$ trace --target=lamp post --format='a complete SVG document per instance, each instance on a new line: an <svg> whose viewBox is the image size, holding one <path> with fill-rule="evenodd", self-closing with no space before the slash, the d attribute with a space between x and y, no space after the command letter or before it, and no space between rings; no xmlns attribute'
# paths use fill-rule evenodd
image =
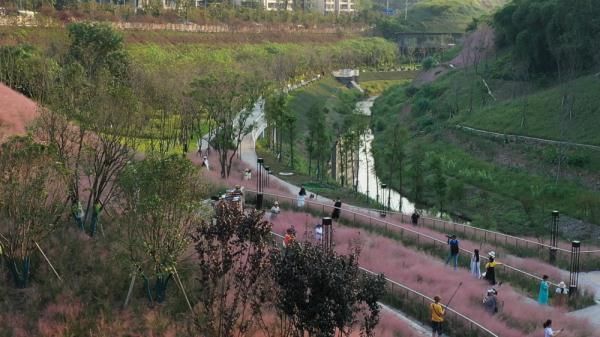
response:
<svg viewBox="0 0 600 337"><path fill-rule="evenodd" d="M269 178L270 172L271 170L269 166L264 166L265 172L266 170L265 175L265 179L266 187L269 187Z"/></svg>
<svg viewBox="0 0 600 337"><path fill-rule="evenodd" d="M386 195L387 185L383 183L380 185L382 193L382 199L380 215L381 217L385 217L386 215L386 208L385 204L386 200Z"/></svg>
<svg viewBox="0 0 600 337"><path fill-rule="evenodd" d="M322 245L323 249L327 252L330 252L332 248L333 236L332 225L332 221L331 217L323 217L322 219L323 235Z"/></svg>
<svg viewBox="0 0 600 337"><path fill-rule="evenodd" d="M572 241L570 268L569 271L569 295L572 295L577 292L580 267L580 255L581 245L580 241Z"/></svg>
<svg viewBox="0 0 600 337"><path fill-rule="evenodd" d="M263 162L264 162L263 158L257 158L257 170L256 168L257 176L257 192L256 205L256 209L258 210L262 209L263 197L263 171L262 173L263 166Z"/></svg>
<svg viewBox="0 0 600 337"><path fill-rule="evenodd" d="M549 261L553 264L556 260L557 246L558 228L559 216L559 212L558 210L554 210L553 212L552 210L552 219L551 234L549 256Z"/></svg>

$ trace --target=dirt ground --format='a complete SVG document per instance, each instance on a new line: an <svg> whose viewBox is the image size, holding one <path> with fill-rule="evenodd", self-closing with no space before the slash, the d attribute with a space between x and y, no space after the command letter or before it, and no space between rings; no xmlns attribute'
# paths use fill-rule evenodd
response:
<svg viewBox="0 0 600 337"><path fill-rule="evenodd" d="M13 135L25 133L27 124L33 120L37 115L37 107L36 103L25 96L0 83L0 142Z"/></svg>

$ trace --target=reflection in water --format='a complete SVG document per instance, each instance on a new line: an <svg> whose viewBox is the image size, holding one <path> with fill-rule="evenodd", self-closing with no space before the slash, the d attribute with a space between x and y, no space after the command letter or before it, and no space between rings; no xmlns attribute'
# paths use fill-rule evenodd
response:
<svg viewBox="0 0 600 337"><path fill-rule="evenodd" d="M359 151L358 180L357 188L359 192L364 194L375 200L378 200L382 203L388 204L388 193L389 195L389 204L391 209L396 211L400 210L406 214L412 214L415 208L414 204L407 199L403 197L396 191L389 188L385 190L385 196L382 196L381 183L389 183L384 181L380 181L376 175L374 167L374 160L371 151L371 144L374 137L369 129L366 135L365 135ZM367 100L363 101L357 103L357 109L367 116L371 114L371 108L376 97L372 97Z"/></svg>

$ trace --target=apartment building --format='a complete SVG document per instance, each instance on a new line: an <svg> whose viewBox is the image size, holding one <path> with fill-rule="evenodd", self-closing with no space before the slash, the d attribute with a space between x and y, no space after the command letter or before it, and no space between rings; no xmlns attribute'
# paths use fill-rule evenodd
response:
<svg viewBox="0 0 600 337"><path fill-rule="evenodd" d="M350 13L355 11L355 0L316 0L316 10L323 11L324 14L333 13L337 14L340 13Z"/></svg>

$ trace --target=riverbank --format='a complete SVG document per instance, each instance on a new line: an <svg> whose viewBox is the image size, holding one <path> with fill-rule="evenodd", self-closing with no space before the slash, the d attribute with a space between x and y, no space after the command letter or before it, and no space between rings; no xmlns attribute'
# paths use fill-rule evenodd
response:
<svg viewBox="0 0 600 337"><path fill-rule="evenodd" d="M405 177L401 189L398 181L392 181L391 185L412 197L419 194L419 204L440 206L445 211L462 216L476 226L515 235L537 236L542 242L548 236L552 210L558 209L561 214L559 225L562 237L568 240L579 239L591 243L600 241L600 227L594 224L599 214L594 206L600 197L596 188L590 186L584 168L574 166L579 162L565 160L560 179L557 179L556 162L544 160L559 150L555 146L531 145L476 136L455 128L452 120L448 120L448 106L437 101L451 89L445 81L417 88L409 86L397 87L382 94L374 104L372 126L375 135L374 146L375 150L386 148L390 142L390 130L386 131L395 120L410 134L404 145L407 160L401 169ZM376 170L381 174L385 173L390 161L380 152L375 151ZM576 159L579 150L565 150L564 154ZM415 160L420 160L422 174L415 175Z"/></svg>

